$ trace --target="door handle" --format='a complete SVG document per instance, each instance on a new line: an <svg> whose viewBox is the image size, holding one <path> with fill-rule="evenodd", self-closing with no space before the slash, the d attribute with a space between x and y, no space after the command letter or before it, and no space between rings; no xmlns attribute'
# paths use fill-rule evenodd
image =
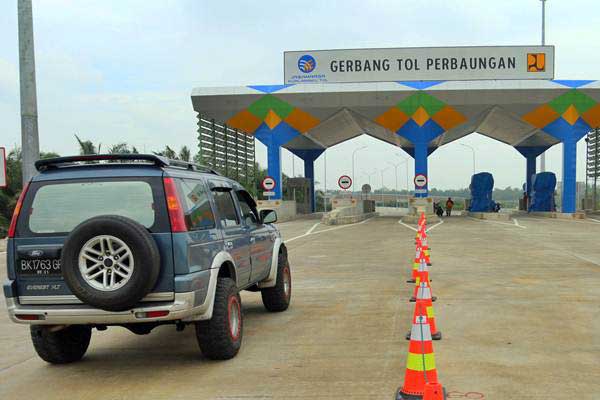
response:
<svg viewBox="0 0 600 400"><path fill-rule="evenodd" d="M255 243L256 240L255 237L250 237L250 243Z"/></svg>

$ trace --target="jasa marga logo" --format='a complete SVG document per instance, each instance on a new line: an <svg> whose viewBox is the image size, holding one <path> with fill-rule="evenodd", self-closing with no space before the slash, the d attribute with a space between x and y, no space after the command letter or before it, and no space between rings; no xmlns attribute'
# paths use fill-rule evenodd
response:
<svg viewBox="0 0 600 400"><path fill-rule="evenodd" d="M298 67L301 72L306 73L311 73L316 67L316 61L312 56L307 54L299 58L298 63Z"/></svg>

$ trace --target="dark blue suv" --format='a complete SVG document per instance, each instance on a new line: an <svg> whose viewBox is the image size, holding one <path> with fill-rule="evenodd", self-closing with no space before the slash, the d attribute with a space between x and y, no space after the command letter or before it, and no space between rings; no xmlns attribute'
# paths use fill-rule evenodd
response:
<svg viewBox="0 0 600 400"><path fill-rule="evenodd" d="M238 183L204 167L151 155L80 155L36 161L39 172L23 190L11 221L7 250L8 281L3 285L10 317L14 322L30 324L32 341L39 356L50 363L65 363L81 360L89 345L92 329L105 330L107 326L123 326L137 334L146 334L159 324L174 324L179 331L194 323L200 350L210 359L229 359L236 355L241 345L244 324L239 290L260 291L266 309L274 312L287 310L291 296L291 275L285 246L278 231L272 224L277 218L273 210L258 210L251 195Z"/></svg>

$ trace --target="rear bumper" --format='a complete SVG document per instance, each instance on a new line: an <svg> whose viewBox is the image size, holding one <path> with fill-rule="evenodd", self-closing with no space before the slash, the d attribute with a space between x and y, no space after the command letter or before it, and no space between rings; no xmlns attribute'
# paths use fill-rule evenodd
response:
<svg viewBox="0 0 600 400"><path fill-rule="evenodd" d="M81 304L45 305L30 305L20 304L17 297L7 297L6 300L9 317L13 322L25 324L44 325L100 324L105 325L115 325L133 323L172 321L180 320L185 322L210 319L212 316L218 269L206 271L210 276L207 288L187 292L175 293L173 301L165 302L154 302L140 305L130 310L119 312L111 312ZM145 318L143 314L154 311L168 311L167 315L161 317ZM28 319L28 315L39 319Z"/></svg>

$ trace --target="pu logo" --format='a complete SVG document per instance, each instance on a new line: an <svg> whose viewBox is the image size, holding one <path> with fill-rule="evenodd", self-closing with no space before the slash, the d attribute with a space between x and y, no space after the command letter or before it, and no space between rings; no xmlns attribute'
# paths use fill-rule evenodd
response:
<svg viewBox="0 0 600 400"><path fill-rule="evenodd" d="M528 53L527 58L527 72L545 72L545 53Z"/></svg>

